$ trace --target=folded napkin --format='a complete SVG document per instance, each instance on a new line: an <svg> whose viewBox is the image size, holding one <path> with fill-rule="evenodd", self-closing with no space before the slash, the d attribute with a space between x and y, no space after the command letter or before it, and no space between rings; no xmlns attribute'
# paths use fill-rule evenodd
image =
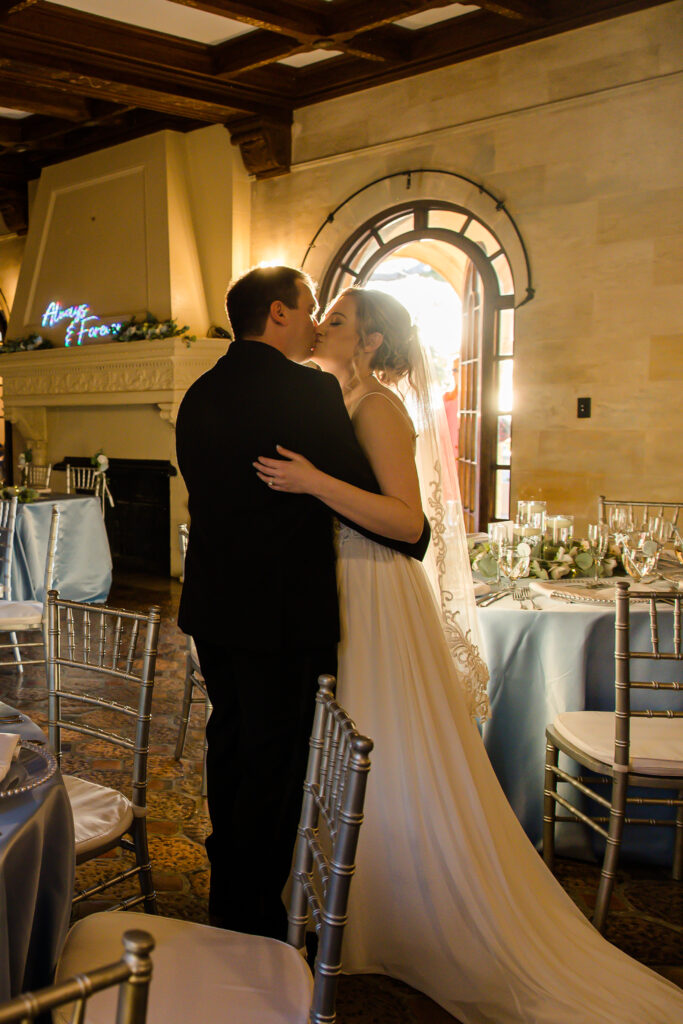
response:
<svg viewBox="0 0 683 1024"><path fill-rule="evenodd" d="M20 736L14 733L0 733L0 782L4 779L10 768L12 760L18 755Z"/></svg>

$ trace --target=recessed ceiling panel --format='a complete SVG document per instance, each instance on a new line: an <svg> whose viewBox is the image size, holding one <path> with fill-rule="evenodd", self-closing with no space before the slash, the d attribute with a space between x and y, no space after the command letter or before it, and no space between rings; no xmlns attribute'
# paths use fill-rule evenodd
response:
<svg viewBox="0 0 683 1024"><path fill-rule="evenodd" d="M455 3L446 6L424 11L396 21L395 24L411 29L419 29L480 9L477 5L470 5Z"/></svg>
<svg viewBox="0 0 683 1024"><path fill-rule="evenodd" d="M310 51L292 55L277 62L277 63L287 65L291 67L300 68L325 60L329 58L341 55L341 51L326 50L322 49L320 50Z"/></svg>
<svg viewBox="0 0 683 1024"><path fill-rule="evenodd" d="M252 26L216 15L164 0L78 0L59 0L56 5L150 30L188 39L195 42L211 45L254 31Z"/></svg>
<svg viewBox="0 0 683 1024"><path fill-rule="evenodd" d="M11 108L1 107L0 105L0 117L19 119L25 118L31 116L31 112Z"/></svg>

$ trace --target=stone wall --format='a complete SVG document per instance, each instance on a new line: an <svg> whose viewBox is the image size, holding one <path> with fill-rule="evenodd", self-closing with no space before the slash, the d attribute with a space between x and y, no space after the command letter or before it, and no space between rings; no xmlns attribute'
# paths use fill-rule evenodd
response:
<svg viewBox="0 0 683 1024"><path fill-rule="evenodd" d="M575 513L584 523L595 516L597 495L666 500L683 499L679 467L682 442L680 399L683 376L683 137L678 116L683 104L683 3L676 2L302 110L295 119L293 173L253 185L252 260L302 261L310 241L330 211L356 190L377 178L401 169L426 167L454 171L479 181L504 200L517 222L529 252L536 296L517 313L512 484L513 498L543 496L554 510ZM393 203L404 184L400 178L364 193L357 223ZM320 278L346 228L333 225L324 231L306 265ZM592 418L577 420L577 397L592 397ZM434 190L414 177L413 190ZM458 202L462 189L454 182L451 197Z"/></svg>

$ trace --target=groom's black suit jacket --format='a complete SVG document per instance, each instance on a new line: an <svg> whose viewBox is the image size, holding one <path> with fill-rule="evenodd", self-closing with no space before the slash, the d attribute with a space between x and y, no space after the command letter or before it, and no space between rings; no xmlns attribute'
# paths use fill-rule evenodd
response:
<svg viewBox="0 0 683 1024"><path fill-rule="evenodd" d="M236 649L267 652L315 648L337 643L339 630L332 515L322 503L309 496L274 492L259 479L252 464L260 455L276 457L276 443L303 455L325 472L376 493L380 489L354 434L337 381L332 375L294 363L273 347L257 341L235 340L215 366L192 385L181 403L176 428L178 463L189 492L190 534L178 623L184 632ZM426 519L422 537L416 545L374 538L421 560L430 538Z"/></svg>

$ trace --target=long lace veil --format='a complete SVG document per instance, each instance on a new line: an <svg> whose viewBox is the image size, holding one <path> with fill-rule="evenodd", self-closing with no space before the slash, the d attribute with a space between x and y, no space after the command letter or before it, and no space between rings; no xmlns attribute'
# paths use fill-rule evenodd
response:
<svg viewBox="0 0 683 1024"><path fill-rule="evenodd" d="M431 526L432 538L424 563L441 611L443 626L458 677L467 701L472 718L486 719L491 716L487 688L489 673L480 651L481 645L455 458L441 393L432 369L430 354L420 345L420 355L413 368L411 388L402 396L411 414L417 432L416 461L425 510Z"/></svg>

